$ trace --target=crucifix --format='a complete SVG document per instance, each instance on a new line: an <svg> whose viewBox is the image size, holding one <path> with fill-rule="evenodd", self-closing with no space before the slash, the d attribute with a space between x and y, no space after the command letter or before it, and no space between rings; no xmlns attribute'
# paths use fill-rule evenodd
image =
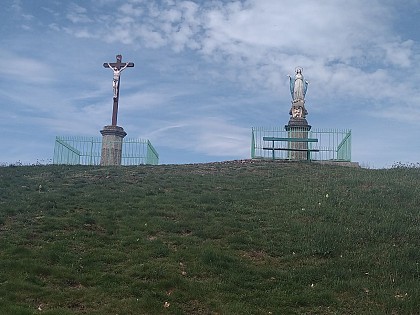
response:
<svg viewBox="0 0 420 315"><path fill-rule="evenodd" d="M134 67L134 63L131 62L125 63L122 62L122 55L117 55L116 58L117 61L113 63L105 63L102 65L106 68L109 68L113 70L113 109L112 122L112 126L116 126L117 124L118 104L119 98L120 78L121 72L127 68L128 67Z"/></svg>

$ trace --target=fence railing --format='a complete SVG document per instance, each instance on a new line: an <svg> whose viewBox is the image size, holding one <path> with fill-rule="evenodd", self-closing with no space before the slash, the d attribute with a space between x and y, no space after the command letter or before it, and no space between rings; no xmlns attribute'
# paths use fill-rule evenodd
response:
<svg viewBox="0 0 420 315"><path fill-rule="evenodd" d="M54 151L53 164L86 165L99 165L101 160L102 138L98 137L56 137ZM144 164L157 165L159 162L159 155L149 140L141 139L124 139L122 146L122 158L121 165L139 165Z"/></svg>
<svg viewBox="0 0 420 315"><path fill-rule="evenodd" d="M304 131L307 138L319 140L316 142L307 142L307 148L310 152L310 159L320 161L351 161L351 130L325 129L316 129L308 131L305 129ZM289 144L285 141L276 141L274 145L274 150L266 150L267 146L272 146L271 141L264 141L263 137L287 138L291 138L291 132L296 133L296 129L287 131L283 128L279 127L270 128L258 127L252 127L251 150L251 158L256 159L280 159L287 160L291 158L290 150L282 150L281 148L287 148Z"/></svg>

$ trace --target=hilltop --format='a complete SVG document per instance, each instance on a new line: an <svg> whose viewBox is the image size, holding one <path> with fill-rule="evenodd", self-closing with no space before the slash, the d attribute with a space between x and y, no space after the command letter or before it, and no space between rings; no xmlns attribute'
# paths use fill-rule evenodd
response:
<svg viewBox="0 0 420 315"><path fill-rule="evenodd" d="M418 209L420 202L420 168L399 167L391 169L373 170L306 163L293 163L266 161L233 161L224 163L122 167L63 166L1 167L0 173L0 314L313 314L417 314L420 307L420 253L418 248L420 233L420 217Z"/></svg>

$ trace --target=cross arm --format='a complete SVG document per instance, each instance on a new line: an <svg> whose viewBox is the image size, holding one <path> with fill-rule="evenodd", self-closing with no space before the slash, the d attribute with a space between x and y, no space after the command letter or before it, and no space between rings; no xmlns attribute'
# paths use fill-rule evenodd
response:
<svg viewBox="0 0 420 315"><path fill-rule="evenodd" d="M117 68L119 67L120 68L125 66L126 64L128 68L129 67L134 67L134 63L132 62L128 62L130 63L103 63L103 66L106 68L112 68L117 67Z"/></svg>

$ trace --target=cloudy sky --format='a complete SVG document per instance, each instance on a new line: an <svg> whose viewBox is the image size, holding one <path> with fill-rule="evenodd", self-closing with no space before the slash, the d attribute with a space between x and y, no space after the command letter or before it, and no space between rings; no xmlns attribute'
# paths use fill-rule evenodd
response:
<svg viewBox="0 0 420 315"><path fill-rule="evenodd" d="M127 138L145 138L151 141L160 154L160 163L188 163L250 158L250 135L252 126L270 127L283 126L288 123L291 98L287 78L299 65L310 84L306 95L307 121L315 128L352 129L352 159L367 167L390 167L395 162L416 163L420 161L420 0L245 0L241 1L229 0L155 0L2 0L0 39L0 120L1 140L0 163L45 161L52 159L55 136L101 136L99 130L111 123L112 105L112 71L101 66L105 62L113 62L117 54L123 54L123 61L131 61L136 64L122 73L118 123L128 134Z"/></svg>

